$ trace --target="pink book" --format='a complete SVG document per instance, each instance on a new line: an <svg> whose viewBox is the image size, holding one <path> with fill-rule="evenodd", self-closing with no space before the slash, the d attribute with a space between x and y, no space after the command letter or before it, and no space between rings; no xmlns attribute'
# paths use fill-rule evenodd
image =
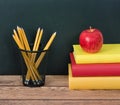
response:
<svg viewBox="0 0 120 105"><path fill-rule="evenodd" d="M73 77L84 76L120 76L120 63L107 63L93 64L76 64L73 53L70 53L71 67L72 71L72 75Z"/></svg>

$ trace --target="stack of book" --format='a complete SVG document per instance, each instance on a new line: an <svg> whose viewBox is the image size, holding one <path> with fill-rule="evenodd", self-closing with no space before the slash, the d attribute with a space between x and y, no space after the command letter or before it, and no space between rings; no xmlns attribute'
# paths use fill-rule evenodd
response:
<svg viewBox="0 0 120 105"><path fill-rule="evenodd" d="M82 50L80 46L81 45L73 45L73 52L70 53L70 64L68 64L69 78L69 88L72 89L120 89L120 44L103 44L103 46L101 50L97 53L88 53Z"/></svg>

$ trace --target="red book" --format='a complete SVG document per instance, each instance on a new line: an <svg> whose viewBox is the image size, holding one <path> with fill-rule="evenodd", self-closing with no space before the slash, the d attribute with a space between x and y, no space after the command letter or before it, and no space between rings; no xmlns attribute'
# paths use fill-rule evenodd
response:
<svg viewBox="0 0 120 105"><path fill-rule="evenodd" d="M76 64L73 53L70 53L71 67L72 71L72 75L73 77L82 76L120 76L120 63L109 63L111 64L107 63L93 64Z"/></svg>

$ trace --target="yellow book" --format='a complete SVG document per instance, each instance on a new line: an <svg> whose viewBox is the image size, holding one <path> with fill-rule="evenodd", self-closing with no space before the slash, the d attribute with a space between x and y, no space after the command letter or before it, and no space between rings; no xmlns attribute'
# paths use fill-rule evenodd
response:
<svg viewBox="0 0 120 105"><path fill-rule="evenodd" d="M68 73L69 77L68 75L69 81L69 89L75 90L88 89L120 89L120 76L110 76L104 77L106 76L101 77L103 76L99 77L72 77L71 66L71 64L68 64L68 69L69 75Z"/></svg>
<svg viewBox="0 0 120 105"><path fill-rule="evenodd" d="M79 46L81 45L73 45L73 51L74 49L73 53L75 60L76 63L79 64L95 63L120 63L120 44L103 44L102 48L99 52L95 53L88 53L82 50L83 49Z"/></svg>

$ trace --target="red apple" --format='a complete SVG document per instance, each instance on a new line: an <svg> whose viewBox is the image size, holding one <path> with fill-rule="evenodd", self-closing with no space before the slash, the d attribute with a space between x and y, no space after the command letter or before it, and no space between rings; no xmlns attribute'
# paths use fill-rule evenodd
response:
<svg viewBox="0 0 120 105"><path fill-rule="evenodd" d="M95 28L91 28L90 26L90 29L87 29L81 32L79 38L79 43L82 49L87 52L90 53L95 53L99 51L102 47L103 43L103 36L100 30L99 30Z"/></svg>

